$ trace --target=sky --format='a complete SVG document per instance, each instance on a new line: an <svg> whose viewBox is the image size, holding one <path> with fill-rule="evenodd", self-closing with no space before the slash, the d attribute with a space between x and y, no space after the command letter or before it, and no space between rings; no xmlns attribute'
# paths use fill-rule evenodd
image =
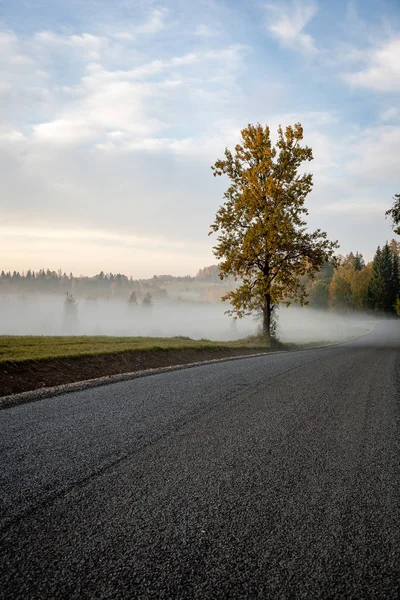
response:
<svg viewBox="0 0 400 600"><path fill-rule="evenodd" d="M199 268L216 262L211 250L215 240L207 234L228 182L212 176L211 165L240 140L240 132L247 124L259 122L272 128L302 122L305 143L313 148L314 160L308 167L314 176L314 188L307 200L309 229L321 228L340 243L340 254L359 251L370 261L377 247L394 237L385 213L400 190L400 0L318 0L271 1L245 0L170 0L163 3L147 0L0 0L0 269L13 270L48 268L89 275L102 271L123 272L136 278L168 273L176 275L195 274Z"/></svg>

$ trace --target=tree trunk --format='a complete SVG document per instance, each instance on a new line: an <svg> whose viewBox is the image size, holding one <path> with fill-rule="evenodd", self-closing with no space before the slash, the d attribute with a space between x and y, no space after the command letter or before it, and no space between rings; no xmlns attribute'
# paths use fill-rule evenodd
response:
<svg viewBox="0 0 400 600"><path fill-rule="evenodd" d="M263 310L263 333L265 337L269 340L271 340L271 317L272 313L271 302L271 296L268 294L265 295Z"/></svg>

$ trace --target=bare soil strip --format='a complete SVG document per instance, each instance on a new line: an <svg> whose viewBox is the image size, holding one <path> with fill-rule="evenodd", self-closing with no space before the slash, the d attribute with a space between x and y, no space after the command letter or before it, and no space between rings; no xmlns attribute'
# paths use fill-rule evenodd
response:
<svg viewBox="0 0 400 600"><path fill-rule="evenodd" d="M0 363L0 397L35 390L114 375L170 366L183 365L191 363L238 356L243 356L272 351L266 348L241 348L174 349L140 350L94 355L22 361L5 361Z"/></svg>

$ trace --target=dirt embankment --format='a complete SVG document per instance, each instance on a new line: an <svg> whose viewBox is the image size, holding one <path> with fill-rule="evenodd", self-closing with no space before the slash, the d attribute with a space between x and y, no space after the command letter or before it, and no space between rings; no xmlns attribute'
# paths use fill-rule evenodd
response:
<svg viewBox="0 0 400 600"><path fill-rule="evenodd" d="M138 371L147 369L186 364L203 361L265 352L269 349L239 348L215 349L209 348L207 349L177 349L125 352L95 355L22 361L17 362L7 361L0 363L0 396L4 396L17 393L107 376Z"/></svg>

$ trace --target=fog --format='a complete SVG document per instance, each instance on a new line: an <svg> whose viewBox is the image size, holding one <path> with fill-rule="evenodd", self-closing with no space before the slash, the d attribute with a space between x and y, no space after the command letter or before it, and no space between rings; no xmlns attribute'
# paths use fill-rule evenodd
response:
<svg viewBox="0 0 400 600"><path fill-rule="evenodd" d="M8 295L0 296L0 335L96 335L164 337L185 336L195 339L204 339L225 341L244 338L259 333L260 322L251 316L235 322L223 312L230 306L223 303L219 304L168 300L157 302L151 307L132 305L120 299L77 299L73 314L67 314L64 295ZM374 320L366 315L341 315L305 307L292 306L280 308L278 312L278 336L282 342L321 342L338 341L367 332L373 326Z"/></svg>

